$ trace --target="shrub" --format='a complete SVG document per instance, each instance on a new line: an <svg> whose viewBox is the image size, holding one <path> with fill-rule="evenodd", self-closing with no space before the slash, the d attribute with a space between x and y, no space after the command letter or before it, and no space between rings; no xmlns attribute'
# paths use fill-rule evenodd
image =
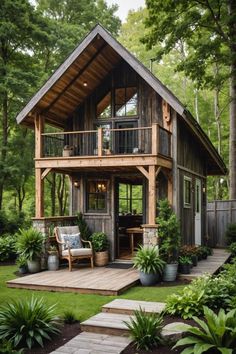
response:
<svg viewBox="0 0 236 354"><path fill-rule="evenodd" d="M41 232L40 232L33 228L31 228L27 230L20 230L20 234L19 234L16 246L19 253L26 257L27 260L33 260L37 259L40 255L42 251L42 247L44 239L44 237Z"/></svg>
<svg viewBox="0 0 236 354"><path fill-rule="evenodd" d="M192 263L191 257L189 256L180 256L178 260L179 260L179 264L182 265L191 265Z"/></svg>
<svg viewBox="0 0 236 354"><path fill-rule="evenodd" d="M63 317L64 323L68 324L72 324L77 322L77 320L76 316L72 310L68 310L64 312Z"/></svg>
<svg viewBox="0 0 236 354"><path fill-rule="evenodd" d="M0 260L1 262L14 260L16 257L16 237L14 236L8 235L4 235L0 237Z"/></svg>
<svg viewBox="0 0 236 354"><path fill-rule="evenodd" d="M24 350L23 349L17 350L15 350L13 344L9 341L3 340L5 341L0 341L0 353L3 354L23 354L24 352Z"/></svg>
<svg viewBox="0 0 236 354"><path fill-rule="evenodd" d="M29 349L38 343L42 348L44 339L51 339L50 335L59 333L60 332L58 328L59 321L55 314L55 305L51 306L47 306L44 301L43 298L39 299L32 297L29 301L21 300L8 303L0 309L0 340L7 340L11 342L15 348L27 345Z"/></svg>
<svg viewBox="0 0 236 354"><path fill-rule="evenodd" d="M27 260L25 256L21 255L20 254L16 260L16 264L19 268L22 267L27 267Z"/></svg>
<svg viewBox="0 0 236 354"><path fill-rule="evenodd" d="M138 250L133 260L134 267L135 267L142 272L148 274L162 274L165 264L165 262L159 257L158 250L156 247L147 247L141 246Z"/></svg>
<svg viewBox="0 0 236 354"><path fill-rule="evenodd" d="M0 211L0 235L7 234L15 234L19 229L20 228L24 227L29 226L30 222L25 219L25 216L23 212L22 212L18 214L13 214L9 216L8 217L4 211Z"/></svg>
<svg viewBox="0 0 236 354"><path fill-rule="evenodd" d="M173 348L181 346L188 346L182 353L196 353L200 354L206 352L211 349L211 351L216 349L218 353L227 354L233 353L232 349L236 349L236 337L235 333L236 323L236 310L231 310L228 314L221 308L217 316L210 308L204 307L204 316L206 321L203 321L196 317L194 319L198 327L191 326L187 325L183 325L179 326L181 329L186 330L189 335L184 338L179 340Z"/></svg>
<svg viewBox="0 0 236 354"><path fill-rule="evenodd" d="M108 240L106 234L102 232L96 232L91 235L91 240L93 248L93 249L95 252L99 252L106 251L108 248Z"/></svg>
<svg viewBox="0 0 236 354"><path fill-rule="evenodd" d="M148 350L155 346L164 342L162 337L161 332L163 328L163 319L162 315L155 313L147 314L141 309L134 311L134 317L130 319L130 322L124 321L130 331L131 337L134 341L138 349L143 349Z"/></svg>
<svg viewBox="0 0 236 354"><path fill-rule="evenodd" d="M230 252L233 257L236 257L236 242L234 242L230 244L229 249Z"/></svg>
<svg viewBox="0 0 236 354"><path fill-rule="evenodd" d="M78 213L77 218L77 222L81 235L84 240L89 240L89 239L91 235L91 231L88 226L84 218L83 217L82 213Z"/></svg>
<svg viewBox="0 0 236 354"><path fill-rule="evenodd" d="M232 223L228 225L225 235L226 241L229 246L231 243L236 242L236 223Z"/></svg>

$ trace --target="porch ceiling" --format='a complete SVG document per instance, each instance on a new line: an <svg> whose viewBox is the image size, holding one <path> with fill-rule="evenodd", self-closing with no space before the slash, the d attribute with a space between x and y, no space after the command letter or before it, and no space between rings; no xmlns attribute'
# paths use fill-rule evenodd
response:
<svg viewBox="0 0 236 354"><path fill-rule="evenodd" d="M37 112L45 117L48 122L54 125L63 127L69 116L75 111L76 107L88 97L107 75L121 60L120 56L101 36L97 35L88 45L79 56L77 56L73 62L63 74L58 79L55 83L38 102L34 107L33 111L28 116L26 120L29 125L33 125L33 114ZM87 86L83 85L87 82Z"/></svg>

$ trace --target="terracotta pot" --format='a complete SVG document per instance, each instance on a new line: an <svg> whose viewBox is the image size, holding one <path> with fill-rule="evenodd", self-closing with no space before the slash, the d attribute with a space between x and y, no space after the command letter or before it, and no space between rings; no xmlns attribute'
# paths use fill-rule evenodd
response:
<svg viewBox="0 0 236 354"><path fill-rule="evenodd" d="M94 262L95 260L95 266L104 266L108 264L109 259L108 255L108 251L104 251L102 252L95 252L95 257Z"/></svg>

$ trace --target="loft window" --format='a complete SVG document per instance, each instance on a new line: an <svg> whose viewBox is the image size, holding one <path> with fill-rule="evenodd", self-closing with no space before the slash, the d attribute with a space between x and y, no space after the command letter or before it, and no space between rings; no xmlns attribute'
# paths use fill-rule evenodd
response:
<svg viewBox="0 0 236 354"><path fill-rule="evenodd" d="M191 206L191 178L190 178L186 176L184 176L184 207L186 207L186 208Z"/></svg>
<svg viewBox="0 0 236 354"><path fill-rule="evenodd" d="M103 119L110 118L111 116L111 92L109 92L98 102L97 107L97 118L99 119Z"/></svg>
<svg viewBox="0 0 236 354"><path fill-rule="evenodd" d="M107 181L101 180L97 180L95 181L88 181L87 184L87 209L86 207L87 212L98 213L103 213L107 211Z"/></svg>
<svg viewBox="0 0 236 354"><path fill-rule="evenodd" d="M136 116L137 114L137 88L135 87L128 87L124 88L119 88L115 89L115 116Z"/></svg>

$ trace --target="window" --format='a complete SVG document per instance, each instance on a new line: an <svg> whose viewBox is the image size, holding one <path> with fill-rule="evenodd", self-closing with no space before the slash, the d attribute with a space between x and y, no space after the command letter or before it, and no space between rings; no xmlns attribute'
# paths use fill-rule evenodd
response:
<svg viewBox="0 0 236 354"><path fill-rule="evenodd" d="M129 87L125 88L119 88L115 90L115 116L133 116L137 115L137 88L135 87Z"/></svg>
<svg viewBox="0 0 236 354"><path fill-rule="evenodd" d="M184 207L190 207L191 205L191 178L190 178L186 176L184 176Z"/></svg>
<svg viewBox="0 0 236 354"><path fill-rule="evenodd" d="M138 214L142 214L142 204L143 206L142 199L142 185L135 185L120 183L119 186L119 213L120 215L127 214L131 214L133 215Z"/></svg>
<svg viewBox="0 0 236 354"><path fill-rule="evenodd" d="M108 92L99 102L97 105L97 118L99 119L103 119L110 118L111 116L111 92Z"/></svg>
<svg viewBox="0 0 236 354"><path fill-rule="evenodd" d="M101 213L107 211L107 181L101 180L97 180L95 181L88 181L87 184L87 209L86 207L87 212L97 212Z"/></svg>

